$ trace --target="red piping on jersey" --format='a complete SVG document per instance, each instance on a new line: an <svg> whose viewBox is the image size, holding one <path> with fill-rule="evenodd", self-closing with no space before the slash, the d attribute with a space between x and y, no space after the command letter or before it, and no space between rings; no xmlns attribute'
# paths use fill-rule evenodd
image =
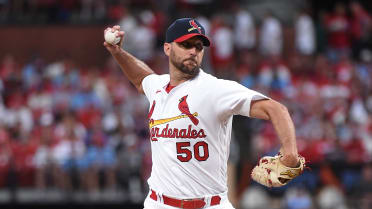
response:
<svg viewBox="0 0 372 209"><path fill-rule="evenodd" d="M154 108L156 104L156 101L154 100L151 107L149 112L148 115L148 119L151 119L152 113L153 115Z"/></svg>
<svg viewBox="0 0 372 209"><path fill-rule="evenodd" d="M169 92L176 86L171 86L169 82L168 85L166 87L166 89L165 89L168 94L169 94Z"/></svg>

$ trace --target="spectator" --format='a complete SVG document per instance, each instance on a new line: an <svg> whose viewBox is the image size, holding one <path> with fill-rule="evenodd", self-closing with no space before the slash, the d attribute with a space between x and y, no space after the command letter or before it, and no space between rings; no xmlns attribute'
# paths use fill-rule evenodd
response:
<svg viewBox="0 0 372 209"><path fill-rule="evenodd" d="M109 141L108 136L103 132L103 128L98 121L94 127L88 131L86 142L87 146L87 149L81 161L82 172L84 176L83 181L88 192L93 193L98 191L102 188L107 189L115 189L116 181L115 170L116 162L115 153L113 148ZM100 174L103 174L104 185L100 185Z"/></svg>
<svg viewBox="0 0 372 209"><path fill-rule="evenodd" d="M358 125L368 124L368 113L364 104L361 98L356 97L353 100L350 107L350 116L349 116L352 122L354 122Z"/></svg>
<svg viewBox="0 0 372 209"><path fill-rule="evenodd" d="M40 143L36 151L35 155L33 159L33 163L36 169L35 178L35 184L36 188L43 190L49 188L56 188L58 185L58 181L63 180L58 178L58 171L56 165L57 165L53 155L54 147L57 142L53 134L54 125L52 117L49 112L49 114L44 114L41 118L40 137Z"/></svg>
<svg viewBox="0 0 372 209"><path fill-rule="evenodd" d="M351 84L352 77L354 73L354 66L353 66L349 57L345 55L343 55L339 57L339 61L334 65L334 69L338 83L342 84L346 86L350 86Z"/></svg>
<svg viewBox="0 0 372 209"><path fill-rule="evenodd" d="M255 55L252 53L245 51L243 51L239 53L235 72L237 81L238 81L243 85L247 87L253 89L256 84L256 78L254 74L254 68L255 60L254 62Z"/></svg>
<svg viewBox="0 0 372 209"><path fill-rule="evenodd" d="M372 198L371 200L372 194L372 165L368 164L362 167L362 176L354 187L352 191L353 191L353 195L357 198L357 202L361 209L365 209L369 208L372 204Z"/></svg>
<svg viewBox="0 0 372 209"><path fill-rule="evenodd" d="M290 72L288 68L284 63L280 56L273 55L264 60L258 70L258 85L263 86L261 87L267 88L273 91L285 93L287 91L283 91L283 90L288 88L291 84L291 76Z"/></svg>
<svg viewBox="0 0 372 209"><path fill-rule="evenodd" d="M73 110L77 111L81 111L88 107L96 108L100 108L103 103L98 96L94 90L93 81L91 77L92 76L86 75L81 78L81 89L80 91L76 91L72 96L70 104L70 108Z"/></svg>
<svg viewBox="0 0 372 209"><path fill-rule="evenodd" d="M50 92L49 92L47 88L39 87L36 90L29 94L28 102L27 102L29 107L33 114L34 120L36 119L37 120L41 116L43 112L51 111L53 103L52 102L52 96Z"/></svg>
<svg viewBox="0 0 372 209"><path fill-rule="evenodd" d="M196 18L195 19L204 27L206 36L211 37L210 32L211 34L211 24L210 19L205 16L201 15L203 14L198 14ZM203 66L203 70L207 72L211 72L213 70L211 66L211 54L209 49L207 48L205 48L204 52L204 56L202 66ZM164 58L163 54L159 55L159 56ZM163 70L167 68L165 67L164 67ZM167 61L163 61L166 63L167 63ZM163 72L161 73L165 73L167 72ZM165 30L161 31L164 32L164 31Z"/></svg>
<svg viewBox="0 0 372 209"><path fill-rule="evenodd" d="M11 150L9 134L5 128L1 127L0 130L0 188L8 185L8 175L10 174L12 155L12 150Z"/></svg>
<svg viewBox="0 0 372 209"><path fill-rule="evenodd" d="M250 13L247 11L243 9L239 8L235 15L234 32L234 39L235 47L240 51L248 50L252 50L255 46L256 38L256 32L254 20Z"/></svg>
<svg viewBox="0 0 372 209"><path fill-rule="evenodd" d="M289 209L312 209L313 207L313 205L311 197L309 193L305 188L295 187L292 189L290 189L286 191L284 202L284 206Z"/></svg>
<svg viewBox="0 0 372 209"><path fill-rule="evenodd" d="M365 149L367 153L367 159L364 159L368 162L371 162L372 160L372 140L369 139L372 139L372 117L370 113L368 116L368 121L367 123L362 125L360 129L358 130L358 134L362 141L363 145L362 145Z"/></svg>
<svg viewBox="0 0 372 209"><path fill-rule="evenodd" d="M100 21L104 20L104 19L106 15L107 6L104 0L94 0L96 1L90 0L81 0L81 6L80 15L79 15L81 20L83 21L87 21L91 20Z"/></svg>
<svg viewBox="0 0 372 209"><path fill-rule="evenodd" d="M312 55L315 51L315 46L316 42L315 37L315 31L313 21L309 15L303 10L302 10L297 17L295 21L295 46L297 50L300 54L307 55Z"/></svg>
<svg viewBox="0 0 372 209"><path fill-rule="evenodd" d="M371 41L372 27L372 18L370 14L365 10L359 2L355 1L351 1L350 3L351 17L351 35L352 43L354 58L358 58L359 55L362 49L371 49L372 45Z"/></svg>
<svg viewBox="0 0 372 209"><path fill-rule="evenodd" d="M21 128L19 124L10 129L11 133L11 139L12 165L14 169L15 173L16 184L20 187L27 187L34 186L34 174L35 168L33 164L32 160L35 154L38 144L35 138L31 136L30 132L28 132Z"/></svg>
<svg viewBox="0 0 372 209"><path fill-rule="evenodd" d="M78 178L80 183L82 178L81 173L76 172L81 169L81 160L85 152L86 148L83 140L86 135L86 130L81 124L77 122L75 116L70 113L66 113L63 117L62 123L58 124L55 130L55 133L59 142L55 146L53 150L53 158L57 161L57 165L58 175L57 179L61 179L58 183L60 188L65 190L69 190L80 187L79 185L75 185L72 180Z"/></svg>
<svg viewBox="0 0 372 209"><path fill-rule="evenodd" d="M225 21L227 21L221 15L217 15L212 19L211 28L211 39L214 44L212 44L210 49L211 51L211 57L212 65L215 71L215 73L221 77L227 77L232 74L228 71L232 65L233 57L233 49L234 43L232 30Z"/></svg>
<svg viewBox="0 0 372 209"><path fill-rule="evenodd" d="M242 209L264 209L269 208L270 204L269 197L265 190L264 191L261 187L253 186L248 188L247 188L242 195L240 202L240 205Z"/></svg>
<svg viewBox="0 0 372 209"><path fill-rule="evenodd" d="M39 87L40 84L41 86L41 80L42 80L41 76L42 74L42 70L45 66L44 67L45 62L42 58L38 57L36 57L28 64L22 69L22 79L24 83L26 88L31 89L29 90Z"/></svg>
<svg viewBox="0 0 372 209"><path fill-rule="evenodd" d="M359 84L360 83L362 86L363 92L366 91L372 87L372 76L371 78L372 72L372 51L367 49L363 49L360 53L360 62L356 62L355 67L355 76ZM368 94L368 92L365 93Z"/></svg>
<svg viewBox="0 0 372 209"><path fill-rule="evenodd" d="M340 209L346 209L345 202L345 198L340 189L336 187L325 185L320 191L317 197L317 202L320 208L321 209L331 209L335 208Z"/></svg>
<svg viewBox="0 0 372 209"><path fill-rule="evenodd" d="M327 39L326 20L326 19L328 15L327 11L321 10L316 14L317 18L316 20L315 18L316 37L316 41L317 51L319 53L325 53L327 46Z"/></svg>
<svg viewBox="0 0 372 209"><path fill-rule="evenodd" d="M9 0L3 0L5 1L0 1L0 21L2 22L6 20L8 18L10 9Z"/></svg>
<svg viewBox="0 0 372 209"><path fill-rule="evenodd" d="M276 56L280 56L282 52L283 42L282 26L278 19L275 18L269 10L264 17L260 31L260 33L259 48L262 55Z"/></svg>
<svg viewBox="0 0 372 209"><path fill-rule="evenodd" d="M336 191L342 189L341 186L342 186L339 179L337 177L335 172L327 161L322 161L321 164L319 173L320 179L323 185L325 185L324 189L326 194L331 191L336 190ZM319 195L322 200L325 200L325 202L327 198L325 197L322 199L323 198L322 196L328 196L321 193ZM336 196L335 201L339 202L339 200L338 199L342 197L337 197ZM341 195L341 192L340 190L339 192L340 194L337 195Z"/></svg>
<svg viewBox="0 0 372 209"><path fill-rule="evenodd" d="M5 88L8 90L5 93L12 93L12 91L17 90L19 83L20 77L17 71L19 67L16 62L14 56L8 54L4 56L0 65L0 78L2 79L3 83L3 88Z"/></svg>
<svg viewBox="0 0 372 209"><path fill-rule="evenodd" d="M163 44L164 38L163 33L167 24L167 22L169 14L163 11L167 11L168 8L170 4L173 4L173 2L165 1L153 1L152 4L151 10L154 16L153 20L150 24L152 30L155 34L156 38L156 47L161 47Z"/></svg>
<svg viewBox="0 0 372 209"><path fill-rule="evenodd" d="M325 19L326 23L326 28L328 40L328 56L334 63L340 59L340 56L348 56L350 51L350 36L349 32L350 28L350 24L348 19L346 15L346 10L345 5L341 3L337 3L334 9L334 12L332 13Z"/></svg>
<svg viewBox="0 0 372 209"><path fill-rule="evenodd" d="M344 145L344 150L347 154L347 160L349 164L359 164L366 163L366 161L368 158L367 154L364 147L363 148L363 143L359 137L354 136L348 143Z"/></svg>
<svg viewBox="0 0 372 209"><path fill-rule="evenodd" d="M138 149L140 145L137 136L133 132L129 131L124 135L122 135L117 148L117 152L118 156L117 157L118 161L123 162L118 165L118 173L119 179L124 188L134 200L138 198L138 193L141 193L141 183L139 183L143 180L139 177L142 177L140 173L141 171L141 164L144 153L139 152Z"/></svg>
<svg viewBox="0 0 372 209"><path fill-rule="evenodd" d="M149 10L144 10L146 11L142 11L139 15L139 17L137 20L137 25L131 33L133 33L132 41L133 49L133 55L139 58L147 63L151 63L152 60L155 52L156 36L155 32L152 30L151 25L155 20L155 17L153 13Z"/></svg>
<svg viewBox="0 0 372 209"><path fill-rule="evenodd" d="M33 121L32 114L29 107L27 106L25 96L21 91L17 91L12 94L11 93L7 99L6 97L6 109L4 109L3 116L0 120L7 126L11 128L14 128L19 125L21 127L19 127L22 132L28 133L32 130L33 126Z"/></svg>
<svg viewBox="0 0 372 209"><path fill-rule="evenodd" d="M124 49L131 53L135 52L135 46L133 41L138 34L134 33L135 30L137 26L137 21L130 11L130 8L123 8L123 12L122 12L119 20L118 21L118 25L123 29L121 30L126 31L125 38L125 42Z"/></svg>

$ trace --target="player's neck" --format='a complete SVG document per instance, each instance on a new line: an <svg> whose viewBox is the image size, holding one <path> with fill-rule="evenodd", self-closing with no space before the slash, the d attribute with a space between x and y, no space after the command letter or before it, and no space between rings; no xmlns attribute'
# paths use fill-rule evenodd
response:
<svg viewBox="0 0 372 209"><path fill-rule="evenodd" d="M187 78L184 73L177 69L173 66L171 66L169 71L170 77L170 85L172 86L176 86L190 79Z"/></svg>

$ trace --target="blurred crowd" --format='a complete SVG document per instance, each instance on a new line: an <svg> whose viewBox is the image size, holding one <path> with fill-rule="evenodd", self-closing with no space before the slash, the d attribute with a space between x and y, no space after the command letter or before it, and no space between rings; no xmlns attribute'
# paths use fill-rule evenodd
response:
<svg viewBox="0 0 372 209"><path fill-rule="evenodd" d="M308 161L312 171L307 171L286 188L266 190L252 182L245 183L238 193L242 208L347 208L348 204L356 208L371 208L372 182L372 15L359 2L335 3L331 10L326 10L313 14L308 8L300 9L290 25L283 24L270 9L260 19L253 15L248 8L234 0L224 13L208 11L208 15L192 10L193 2L204 3L209 1L160 1L107 1L77 0L61 1L47 0L25 1L6 1L0 1L0 20L10 22L32 17L39 21L55 23L87 22L119 24L126 33L124 48L145 62L158 73L168 73L167 60L162 51L165 29L177 12L179 16L194 16L205 28L213 44L206 52L203 69L222 78L235 80L245 86L263 93L287 106L295 123L299 151ZM151 154L146 117L148 103L125 78L113 59L108 58L104 67L81 67L76 65L72 56L54 63L46 63L43 58L35 56L28 63L18 63L12 55L7 55L0 61L0 188L13 187L58 188L65 191L80 190L91 192L121 189L132 193L132 198L141 199L145 193L146 181L151 169ZM249 169L244 169L246 165L253 165L261 155L277 153L280 146L271 123L250 119L239 119L239 128L234 129L234 137L241 155L232 162L237 164L238 180L249 179ZM284 197L280 202L268 201L269 196L275 197L284 192ZM157 8L174 8L175 4L183 9L167 13ZM20 15L14 16L13 10L18 10Z"/></svg>

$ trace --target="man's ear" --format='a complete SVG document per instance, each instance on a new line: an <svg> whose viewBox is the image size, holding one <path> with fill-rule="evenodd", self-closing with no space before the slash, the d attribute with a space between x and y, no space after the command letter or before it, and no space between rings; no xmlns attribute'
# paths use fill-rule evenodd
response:
<svg viewBox="0 0 372 209"><path fill-rule="evenodd" d="M164 48L163 46L164 50L164 52L167 56L171 56L170 55L171 44L169 43L164 43Z"/></svg>

